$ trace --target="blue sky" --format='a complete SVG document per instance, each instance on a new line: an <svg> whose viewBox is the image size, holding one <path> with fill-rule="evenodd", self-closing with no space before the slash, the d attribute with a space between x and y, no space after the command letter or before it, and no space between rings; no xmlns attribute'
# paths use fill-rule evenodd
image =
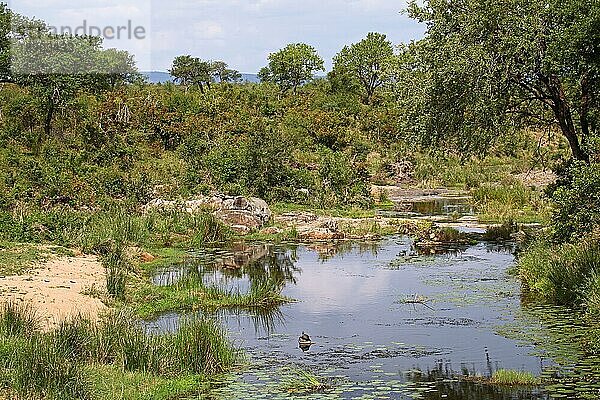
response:
<svg viewBox="0 0 600 400"><path fill-rule="evenodd" d="M289 43L304 42L313 45L325 60L328 69L331 65L331 58L345 45L359 40L371 31L385 33L396 44L420 38L425 28L410 19L402 12L407 2L399 0L175 0L168 1L148 0L19 0L11 0L8 5L14 10L31 17L37 17L58 28L65 26L74 29L84 24L101 28L127 26L130 20L132 28L142 27L145 34L142 38L129 38L124 29L121 40L105 40L105 46L126 49L134 54L140 70L167 70L174 56L189 54L206 59L221 59L242 72L254 73L264 66L268 55Z"/></svg>

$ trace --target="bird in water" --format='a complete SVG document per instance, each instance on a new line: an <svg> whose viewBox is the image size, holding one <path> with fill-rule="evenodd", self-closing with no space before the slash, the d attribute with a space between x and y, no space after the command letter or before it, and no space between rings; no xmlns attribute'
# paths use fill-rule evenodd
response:
<svg viewBox="0 0 600 400"><path fill-rule="evenodd" d="M301 333L303 334L299 337L298 342L301 344L312 344L312 342L309 335L304 332Z"/></svg>

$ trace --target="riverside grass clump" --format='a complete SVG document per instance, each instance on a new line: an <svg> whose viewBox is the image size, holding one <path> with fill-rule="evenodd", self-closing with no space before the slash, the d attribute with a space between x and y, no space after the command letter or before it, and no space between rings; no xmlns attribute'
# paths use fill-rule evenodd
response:
<svg viewBox="0 0 600 400"><path fill-rule="evenodd" d="M493 374L489 382L490 384L502 386L535 386L540 384L540 379L534 375L530 372L524 371L510 370L502 369L493 373Z"/></svg>
<svg viewBox="0 0 600 400"><path fill-rule="evenodd" d="M131 313L124 311L113 311L97 322L78 316L62 321L55 330L48 332L37 331L28 333L13 329L0 331L0 382L7 393L18 398L63 399L86 399L113 398L105 393L98 393L98 388L92 383L93 377L89 375L100 368L109 368L124 374L144 374L139 377L158 377L161 381L189 377L190 382L199 382L212 375L228 371L239 360L240 354L229 342L223 329L214 322L206 319L185 319L174 332L162 334L150 334ZM6 308L0 317L7 322L17 320L5 318ZM8 336L7 331L19 333ZM11 325L22 326L17 321Z"/></svg>
<svg viewBox="0 0 600 400"><path fill-rule="evenodd" d="M490 222L495 222L503 224L510 222L526 223L539 222L547 222L549 219L549 204L547 200L540 191L528 187L518 180L512 177L508 177L499 183L485 183L472 190L473 203L477 212L482 220Z"/></svg>
<svg viewBox="0 0 600 400"><path fill-rule="evenodd" d="M323 392L331 387L326 379L304 369L298 368L289 368L284 371L284 376L281 383L281 389L287 393L299 395L306 395Z"/></svg>
<svg viewBox="0 0 600 400"><path fill-rule="evenodd" d="M17 303L10 301L0 305L0 335L5 337L24 336L35 334L40 328L40 322L36 312L31 306L25 303Z"/></svg>
<svg viewBox="0 0 600 400"><path fill-rule="evenodd" d="M271 309L294 300L281 295L283 287L279 281L271 279L264 281L257 281L252 283L249 290L245 293L220 285L204 285L201 279L196 276L187 276L168 286L158 286L145 281L139 282L138 286L128 299L136 314L143 318L151 318L162 313L170 311L179 311L202 310L213 311L225 309Z"/></svg>
<svg viewBox="0 0 600 400"><path fill-rule="evenodd" d="M569 243L557 245L541 240L531 245L520 259L518 269L518 273L529 291L538 297L557 304L569 306L582 307L590 316L600 312L600 246L596 240L587 239L575 244Z"/></svg>

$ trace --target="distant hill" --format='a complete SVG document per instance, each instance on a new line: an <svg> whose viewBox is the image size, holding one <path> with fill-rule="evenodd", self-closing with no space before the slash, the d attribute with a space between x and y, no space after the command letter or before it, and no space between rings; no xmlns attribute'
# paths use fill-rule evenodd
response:
<svg viewBox="0 0 600 400"><path fill-rule="evenodd" d="M148 72L141 72L148 80L149 83L153 83L155 84L160 83L173 82L173 78L168 72L156 71L150 71ZM244 82L257 83L261 81L258 78L257 74L250 74L242 73L242 79Z"/></svg>

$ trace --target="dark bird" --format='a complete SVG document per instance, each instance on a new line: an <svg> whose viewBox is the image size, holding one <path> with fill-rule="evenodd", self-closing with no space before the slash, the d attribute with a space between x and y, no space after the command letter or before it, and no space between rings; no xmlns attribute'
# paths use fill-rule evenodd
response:
<svg viewBox="0 0 600 400"><path fill-rule="evenodd" d="M304 332L301 333L303 334L299 337L298 342L301 344L311 344L312 342L309 336Z"/></svg>

